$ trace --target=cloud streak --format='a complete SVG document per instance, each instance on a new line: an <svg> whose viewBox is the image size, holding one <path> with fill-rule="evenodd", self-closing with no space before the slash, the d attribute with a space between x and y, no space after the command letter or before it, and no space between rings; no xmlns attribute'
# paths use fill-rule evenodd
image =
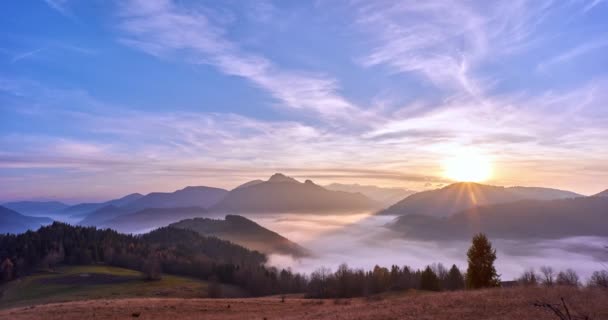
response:
<svg viewBox="0 0 608 320"><path fill-rule="evenodd" d="M247 79L260 88L266 91L280 102L276 106L300 110L312 111L330 120L343 119L359 122L373 118L373 114L367 114L337 93L340 89L336 80L321 73L285 70L263 56L243 51L237 45L224 37L225 31L209 19L202 10L180 7L170 1L131 1L121 9L122 28L126 33L121 40L123 43L155 56L164 56L172 54L183 53L190 63L210 64L218 68L223 73Z"/></svg>

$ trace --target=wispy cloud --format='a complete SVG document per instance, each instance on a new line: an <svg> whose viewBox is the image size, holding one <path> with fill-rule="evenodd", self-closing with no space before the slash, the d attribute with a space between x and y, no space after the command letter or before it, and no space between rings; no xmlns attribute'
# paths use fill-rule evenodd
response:
<svg viewBox="0 0 608 320"><path fill-rule="evenodd" d="M400 72L417 73L440 88L467 93L473 96L482 96L485 89L482 83L488 79L480 79L477 73L480 64L488 59L514 52L528 45L536 25L545 18L551 8L551 1L537 1L533 3L522 1L513 1L487 6L467 1L444 1L438 0L423 2L366 2L356 6L357 17L356 22L362 32L368 36L373 45L370 53L359 60L363 66L387 65L390 72Z"/></svg>
<svg viewBox="0 0 608 320"><path fill-rule="evenodd" d="M72 17L72 13L70 11L68 7L68 0L44 0L45 3L54 10L67 17Z"/></svg>
<svg viewBox="0 0 608 320"><path fill-rule="evenodd" d="M340 89L336 80L322 73L285 69L261 55L246 52L224 37L225 30L211 21L205 14L204 10L181 7L170 1L132 1L122 7L121 14L122 28L126 33L122 38L122 42L155 56L163 56L182 53L188 62L210 64L226 74L245 78L266 91L279 101L278 107L313 111L328 119L346 119L357 120L363 117L373 118L373 114L367 114L338 93Z"/></svg>
<svg viewBox="0 0 608 320"><path fill-rule="evenodd" d="M21 60L33 57L34 56L44 50L42 49L44 48L39 48L30 51L24 52L14 56L11 60L11 63L15 63L20 61Z"/></svg>
<svg viewBox="0 0 608 320"><path fill-rule="evenodd" d="M537 67L537 71L545 71L549 68L555 65L559 64L566 63L582 56L593 51L608 47L608 38L605 38L581 44L562 53L558 55L552 57L540 63Z"/></svg>
<svg viewBox="0 0 608 320"><path fill-rule="evenodd" d="M583 11L585 13L591 10L597 6L598 5L604 2L604 0L590 0L587 5L584 6Z"/></svg>

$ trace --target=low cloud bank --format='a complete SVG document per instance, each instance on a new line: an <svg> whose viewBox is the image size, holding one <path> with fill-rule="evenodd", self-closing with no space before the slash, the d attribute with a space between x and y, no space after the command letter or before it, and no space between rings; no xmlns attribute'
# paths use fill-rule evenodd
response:
<svg viewBox="0 0 608 320"><path fill-rule="evenodd" d="M336 269L339 264L346 263L352 267L369 269L376 265L387 266L394 264L421 268L429 264L440 262L449 267L452 263L466 270L466 252L471 244L467 241L421 241L404 239L382 226L391 221L393 217L378 217L365 214L322 216L295 214L251 216L258 223L308 248L314 253L314 257L295 260L288 256L272 255L269 263L276 266L289 267L296 271L309 273L322 266ZM497 269L503 280L511 280L517 277L525 270L531 268L538 270L541 266L548 265L557 270L571 268L575 270L584 282L595 271L605 268L608 263L608 238L592 237L572 237L555 240L545 240L539 241L491 239L497 251Z"/></svg>

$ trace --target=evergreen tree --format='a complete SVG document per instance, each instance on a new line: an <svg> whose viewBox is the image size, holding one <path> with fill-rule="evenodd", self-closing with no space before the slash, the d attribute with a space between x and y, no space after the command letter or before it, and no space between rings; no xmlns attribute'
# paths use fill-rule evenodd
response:
<svg viewBox="0 0 608 320"><path fill-rule="evenodd" d="M492 247L491 243L485 235L480 233L473 237L472 244L467 254L468 258L468 266L466 278L467 287L473 289L499 286L500 282L499 275L498 275L494 266L494 262L496 259L496 251Z"/></svg>
<svg viewBox="0 0 608 320"><path fill-rule="evenodd" d="M438 277L435 273L430 266L427 266L423 272L421 273L420 288L422 290L436 291L440 291L440 282Z"/></svg>
<svg viewBox="0 0 608 320"><path fill-rule="evenodd" d="M463 275L462 274L458 267L454 264L449 271L447 277L445 281L445 289L450 290L459 290L464 288L464 284L465 284Z"/></svg>

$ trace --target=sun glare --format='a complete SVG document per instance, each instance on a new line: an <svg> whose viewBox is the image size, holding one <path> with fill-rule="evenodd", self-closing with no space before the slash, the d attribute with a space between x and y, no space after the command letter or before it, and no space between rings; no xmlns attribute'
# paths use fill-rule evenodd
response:
<svg viewBox="0 0 608 320"><path fill-rule="evenodd" d="M454 156L445 160L443 164L444 174L449 179L461 182L482 182L488 180L492 174L492 166L489 158L480 154L470 151L466 151L457 154Z"/></svg>

